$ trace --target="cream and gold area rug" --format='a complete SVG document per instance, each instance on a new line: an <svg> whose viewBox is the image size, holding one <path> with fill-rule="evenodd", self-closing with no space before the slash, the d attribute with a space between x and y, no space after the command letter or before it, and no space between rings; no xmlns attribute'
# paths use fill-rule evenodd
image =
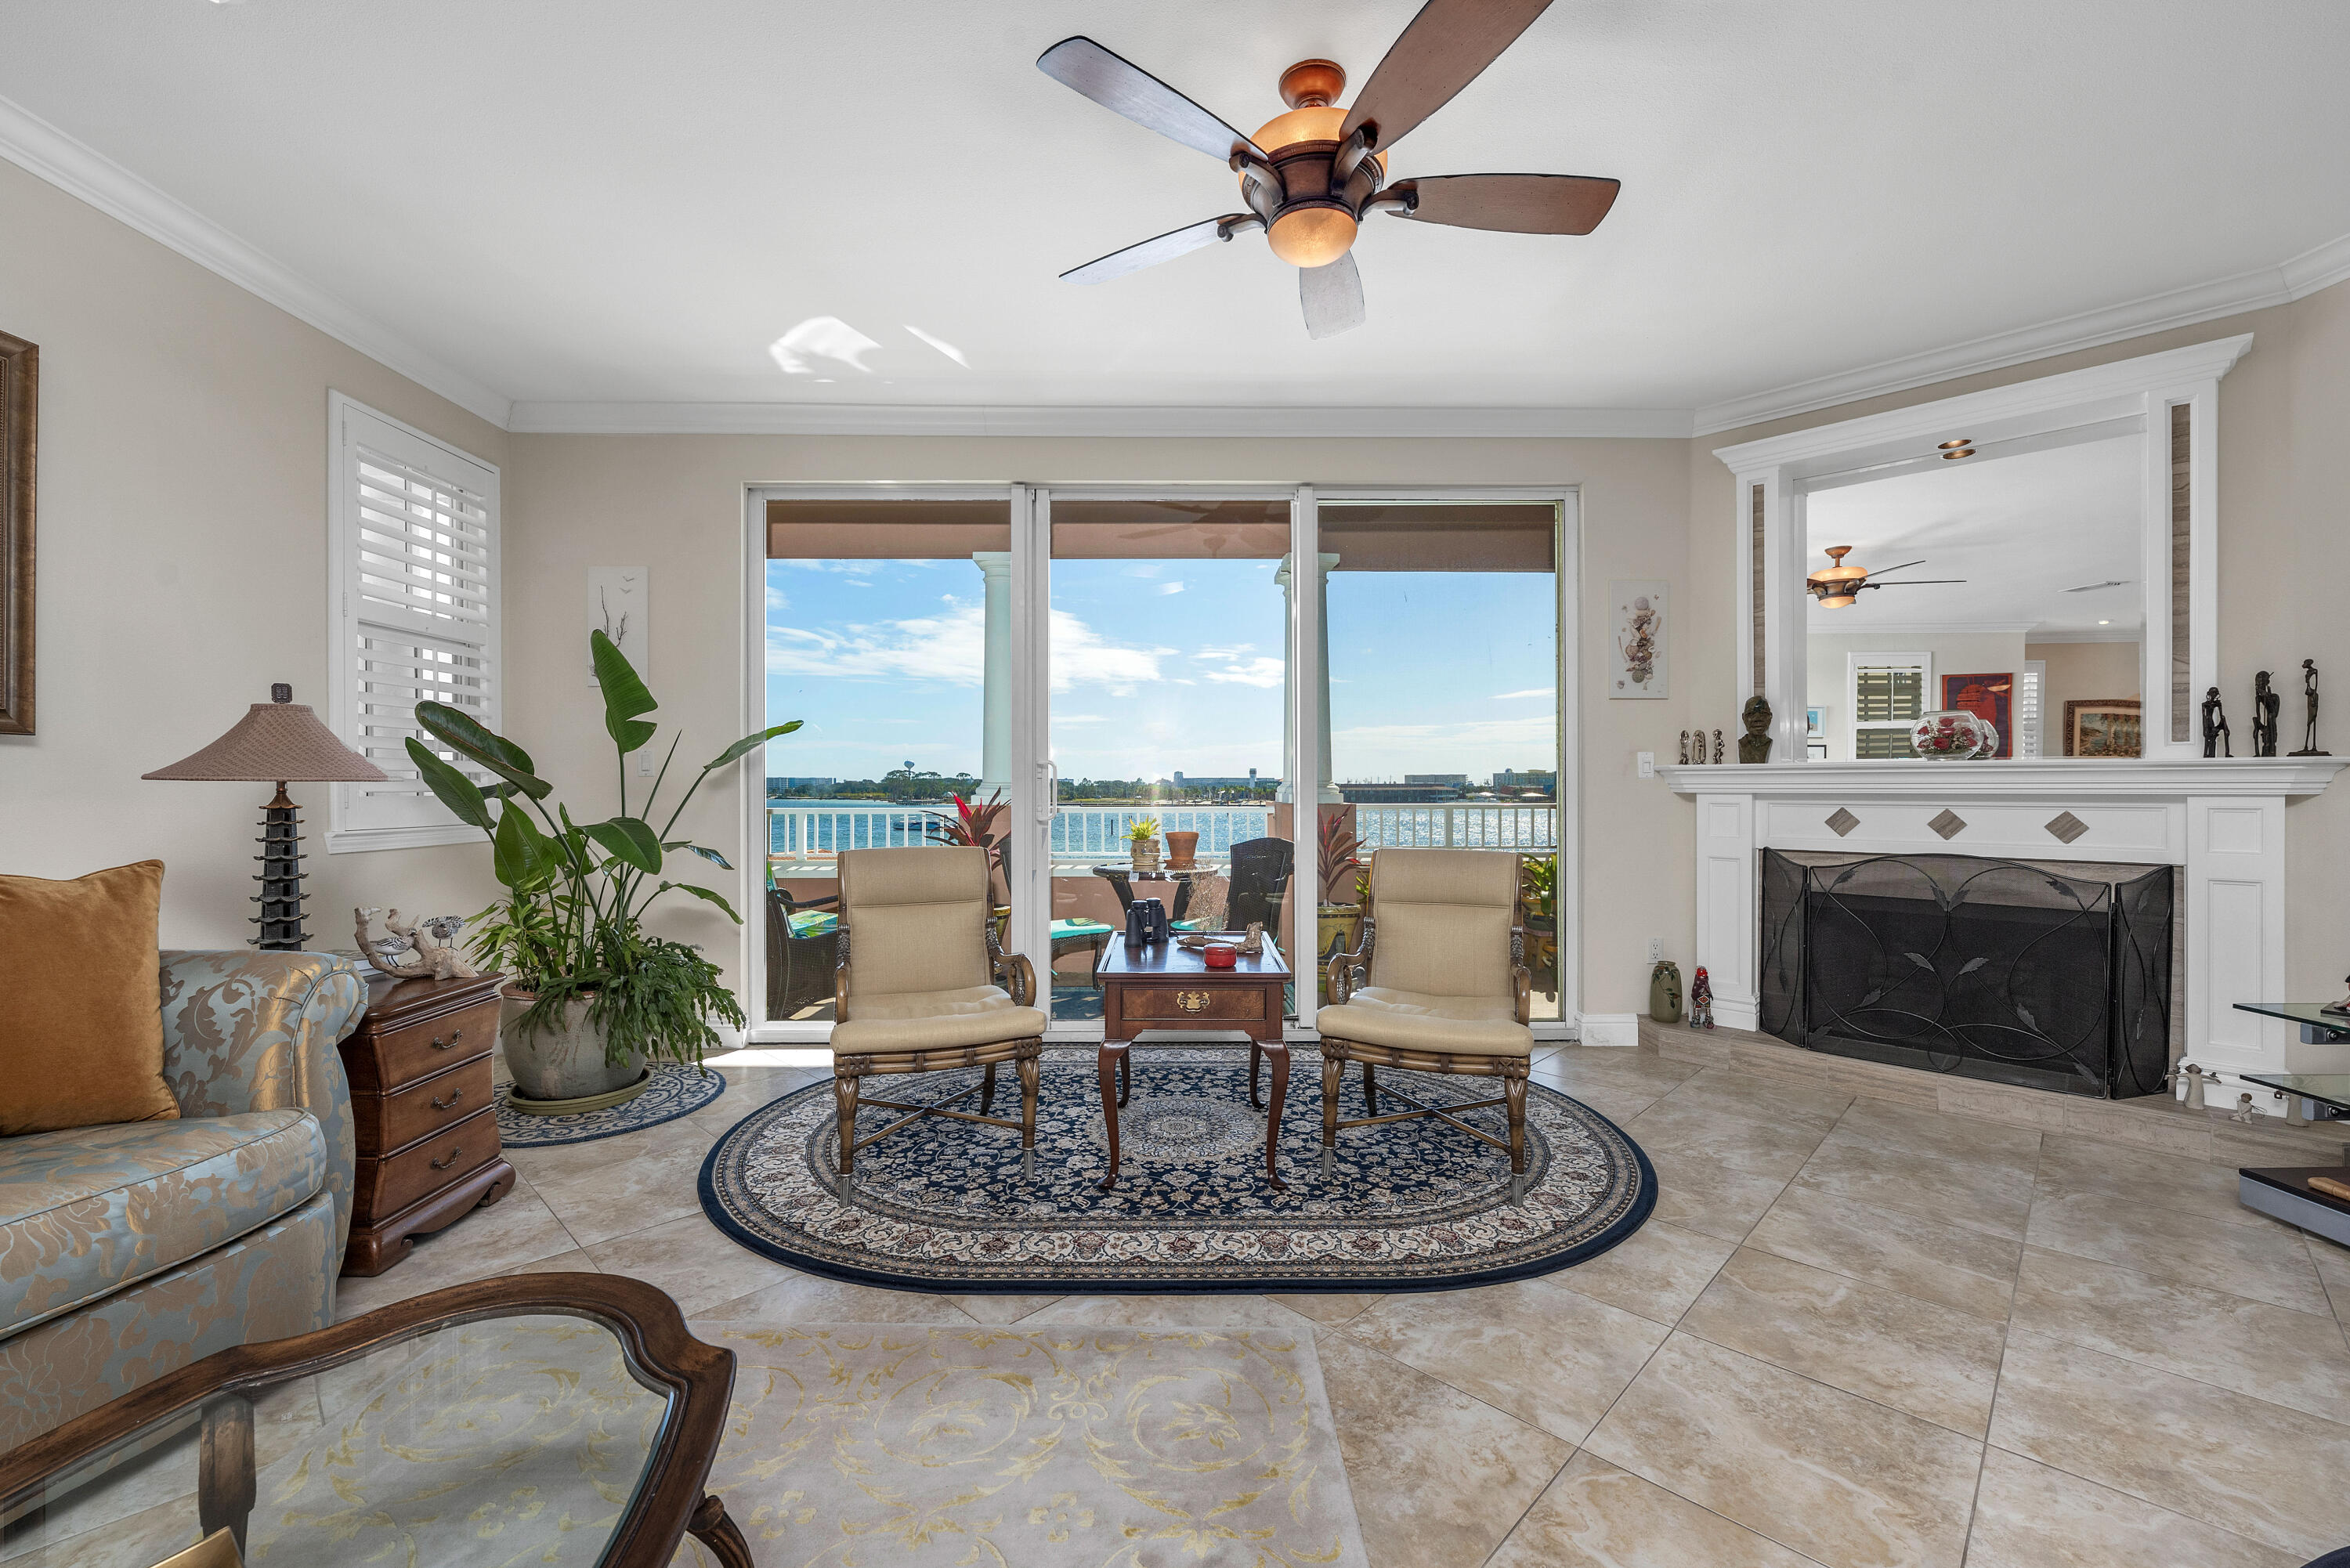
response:
<svg viewBox="0 0 2350 1568"><path fill-rule="evenodd" d="M711 1475L763 1568L1362 1568L1366 1561L1310 1335L1276 1330L1211 1331L807 1325L698 1322L693 1332L739 1357L732 1424ZM690 1539L680 1561L714 1565L713 1556Z"/></svg>

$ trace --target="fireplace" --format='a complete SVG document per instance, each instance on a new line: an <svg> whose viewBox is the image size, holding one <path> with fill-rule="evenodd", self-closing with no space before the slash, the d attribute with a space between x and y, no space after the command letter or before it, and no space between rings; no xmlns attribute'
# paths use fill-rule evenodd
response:
<svg viewBox="0 0 2350 1568"><path fill-rule="evenodd" d="M1949 854L1795 855L1767 848L1761 852L1760 1022L1763 1031L1811 1049L1937 1072L2106 1098L2160 1094L2171 1056L2175 895L2171 866L2064 867Z"/></svg>

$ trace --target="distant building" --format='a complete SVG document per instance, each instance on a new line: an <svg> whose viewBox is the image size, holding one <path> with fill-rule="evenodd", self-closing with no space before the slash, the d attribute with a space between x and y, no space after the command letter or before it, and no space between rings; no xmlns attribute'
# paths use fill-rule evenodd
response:
<svg viewBox="0 0 2350 1568"><path fill-rule="evenodd" d="M839 780L831 777L795 776L769 776L766 780L766 793L771 797L785 796L796 791L828 791L837 786Z"/></svg>
<svg viewBox="0 0 2350 1568"><path fill-rule="evenodd" d="M1492 774L1490 786L1495 789L1518 788L1530 788L1551 791L1555 789L1556 774L1555 770L1504 770Z"/></svg>
<svg viewBox="0 0 2350 1568"><path fill-rule="evenodd" d="M1433 786L1450 786L1464 789L1469 786L1469 779L1467 774L1406 774L1403 782L1409 785Z"/></svg>
<svg viewBox="0 0 2350 1568"><path fill-rule="evenodd" d="M1346 803L1354 805L1430 804L1451 802L1461 798L1462 791L1459 785L1409 783L1340 783L1334 786Z"/></svg>

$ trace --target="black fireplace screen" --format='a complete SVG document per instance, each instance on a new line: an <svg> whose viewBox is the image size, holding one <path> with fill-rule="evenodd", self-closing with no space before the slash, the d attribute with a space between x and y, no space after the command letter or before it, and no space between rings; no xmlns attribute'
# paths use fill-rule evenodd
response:
<svg viewBox="0 0 2350 1568"><path fill-rule="evenodd" d="M1805 1047L1963 1075L2116 1099L2161 1092L2168 1061L2173 898L2171 868L2162 865L2108 881L2065 875L2021 863L1962 856L1891 856L1809 866L1771 849L1762 852L1761 1021L1765 1031Z"/></svg>

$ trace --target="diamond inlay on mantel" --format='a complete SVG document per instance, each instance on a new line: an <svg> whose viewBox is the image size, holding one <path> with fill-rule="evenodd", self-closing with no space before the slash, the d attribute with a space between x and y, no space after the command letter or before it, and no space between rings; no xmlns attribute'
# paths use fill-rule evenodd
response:
<svg viewBox="0 0 2350 1568"><path fill-rule="evenodd" d="M2044 825L2045 831L2068 846L2089 831L2089 826L2067 810Z"/></svg>
<svg viewBox="0 0 2350 1568"><path fill-rule="evenodd" d="M1825 820L1825 824L1839 836L1848 836L1860 823L1860 819L1847 809L1840 807Z"/></svg>
<svg viewBox="0 0 2350 1568"><path fill-rule="evenodd" d="M1926 825L1944 839L1949 840L1966 828L1967 822L1951 810L1945 808Z"/></svg>

